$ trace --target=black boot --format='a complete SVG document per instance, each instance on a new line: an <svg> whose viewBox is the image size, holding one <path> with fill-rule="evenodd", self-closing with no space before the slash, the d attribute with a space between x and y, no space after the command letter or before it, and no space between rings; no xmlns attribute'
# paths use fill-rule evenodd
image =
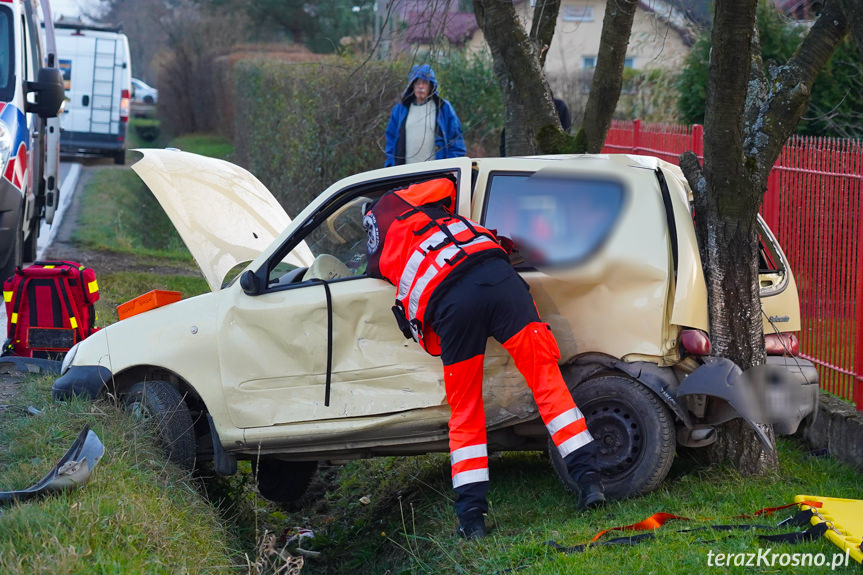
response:
<svg viewBox="0 0 863 575"><path fill-rule="evenodd" d="M487 534L483 513L480 509L474 508L459 516L459 526L457 532L458 535L468 540L484 538Z"/></svg>
<svg viewBox="0 0 863 575"><path fill-rule="evenodd" d="M565 460L570 476L579 488L580 495L578 507L583 510L599 507L606 502L599 464L596 455L596 447L595 440L568 455Z"/></svg>
<svg viewBox="0 0 863 575"><path fill-rule="evenodd" d="M475 539L484 537L488 534L485 525L484 516L488 511L487 495L488 489L488 481L482 481L463 485L456 488L455 512L459 519L458 535L467 539Z"/></svg>
<svg viewBox="0 0 863 575"><path fill-rule="evenodd" d="M600 507L607 501L604 492L604 487L600 478L598 476L594 479L584 480L578 483L580 494L579 502L578 506L580 510L585 510Z"/></svg>

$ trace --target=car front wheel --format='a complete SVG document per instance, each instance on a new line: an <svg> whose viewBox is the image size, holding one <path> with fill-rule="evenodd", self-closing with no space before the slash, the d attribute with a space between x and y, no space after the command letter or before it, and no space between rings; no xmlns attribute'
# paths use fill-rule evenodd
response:
<svg viewBox="0 0 863 575"><path fill-rule="evenodd" d="M319 465L316 461L284 461L269 457L261 457L257 462L253 462L253 471L256 475L258 491L265 498L276 503L291 503L300 499L306 491Z"/></svg>
<svg viewBox="0 0 863 575"><path fill-rule="evenodd" d="M195 467L196 445L193 422L187 406L180 392L168 382L156 380L140 382L131 387L123 397L123 402L126 408L132 415L151 422L155 425L158 440L165 450L169 460L182 468L191 471Z"/></svg>
<svg viewBox="0 0 863 575"><path fill-rule="evenodd" d="M668 408L645 386L625 376L613 374L599 376L585 381L572 390L573 397L586 419L588 429L597 443L597 453L607 496L615 500L653 491L666 476L673 462L676 444L674 423ZM550 444L550 454L552 465L560 478L572 492L578 494L578 487L568 474L565 463L554 446Z"/></svg>

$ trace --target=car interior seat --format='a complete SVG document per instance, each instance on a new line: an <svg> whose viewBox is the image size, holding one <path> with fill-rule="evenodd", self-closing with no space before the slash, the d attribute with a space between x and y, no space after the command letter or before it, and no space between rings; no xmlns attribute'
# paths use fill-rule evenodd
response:
<svg viewBox="0 0 863 575"><path fill-rule="evenodd" d="M327 281L352 275L351 270L344 263L334 256L329 254L320 254L314 261L303 276L303 281L307 281L313 279L321 279Z"/></svg>

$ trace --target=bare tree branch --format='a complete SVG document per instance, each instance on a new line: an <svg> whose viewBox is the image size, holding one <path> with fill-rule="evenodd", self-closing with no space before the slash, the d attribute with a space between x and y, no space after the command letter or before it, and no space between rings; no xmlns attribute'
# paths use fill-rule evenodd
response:
<svg viewBox="0 0 863 575"><path fill-rule="evenodd" d="M596 67L592 80L589 96L586 104L582 126L583 134L578 134L586 141L586 152L597 153L601 152L620 95L626 54L635 13L638 6L638 0L609 0L606 7Z"/></svg>
<svg viewBox="0 0 863 575"><path fill-rule="evenodd" d="M539 59L540 67L543 68L545 61L554 33L560 6L560 0L539 0L534 8L534 13L529 37L535 49Z"/></svg>
<svg viewBox="0 0 863 575"><path fill-rule="evenodd" d="M765 184L768 173L789 137L794 133L801 117L808 107L811 100L811 89L818 74L824 67L848 31L848 22L837 0L825 3L822 13L790 60L780 68L770 84L771 91L756 122L747 128L746 155L757 161L761 178Z"/></svg>
<svg viewBox="0 0 863 575"><path fill-rule="evenodd" d="M537 153L539 146L537 140L540 130L546 127L556 127L557 132L561 132L559 120L535 49L526 32L519 22L512 3L498 0L475 0L473 4L477 22L484 35L493 57L495 70L505 104L506 151L508 155L525 155Z"/></svg>

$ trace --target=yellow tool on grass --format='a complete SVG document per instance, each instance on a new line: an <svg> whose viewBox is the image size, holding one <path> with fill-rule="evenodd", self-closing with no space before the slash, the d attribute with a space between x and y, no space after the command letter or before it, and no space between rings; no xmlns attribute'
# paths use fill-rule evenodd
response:
<svg viewBox="0 0 863 575"><path fill-rule="evenodd" d="M863 500L857 500L807 495L796 495L795 500L800 506L802 510L811 509L813 513L811 524L827 523L828 528L824 535L833 543L843 550L847 550L852 558L859 563L863 564L863 550L861 546L863 542ZM812 507L803 502L822 503L820 508Z"/></svg>

